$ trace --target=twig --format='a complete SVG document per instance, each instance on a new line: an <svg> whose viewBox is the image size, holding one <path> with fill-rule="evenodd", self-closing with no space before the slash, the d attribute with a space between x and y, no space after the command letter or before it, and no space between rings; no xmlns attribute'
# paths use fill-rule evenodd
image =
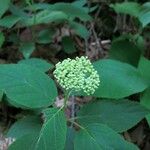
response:
<svg viewBox="0 0 150 150"><path fill-rule="evenodd" d="M74 118L75 116L75 97L73 96L71 96L71 118ZM73 126L73 123L70 125ZM74 123L74 120L73 121Z"/></svg>
<svg viewBox="0 0 150 150"><path fill-rule="evenodd" d="M121 19L120 14L117 13L116 22L116 24L113 32L115 33L119 28L120 30L120 25Z"/></svg>
<svg viewBox="0 0 150 150"><path fill-rule="evenodd" d="M95 21L100 13L101 9L100 5L95 15L94 19Z"/></svg>
<svg viewBox="0 0 150 150"><path fill-rule="evenodd" d="M99 51L102 56L104 55L102 46L100 41L101 41L100 37L99 36L99 40L94 28L94 24L92 22L91 24L91 30L93 33L94 37L96 41L97 47Z"/></svg>
<svg viewBox="0 0 150 150"><path fill-rule="evenodd" d="M124 132L124 136L127 141L132 142L133 142L128 132Z"/></svg>
<svg viewBox="0 0 150 150"><path fill-rule="evenodd" d="M88 54L87 53L89 49L88 39L85 39L85 47L86 57Z"/></svg>
<svg viewBox="0 0 150 150"><path fill-rule="evenodd" d="M127 15L125 13L123 16L123 31L126 31L126 23ZM123 0L126 2L128 2L128 0Z"/></svg>

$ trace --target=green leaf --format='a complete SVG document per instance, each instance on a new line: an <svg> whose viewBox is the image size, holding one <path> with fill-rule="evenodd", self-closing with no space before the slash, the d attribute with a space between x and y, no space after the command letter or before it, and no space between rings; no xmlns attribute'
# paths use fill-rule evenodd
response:
<svg viewBox="0 0 150 150"><path fill-rule="evenodd" d="M97 5L89 8L86 4L85 8L84 5L88 2L85 0L77 0L73 2L72 1L72 5L81 9L88 13L95 11L99 6Z"/></svg>
<svg viewBox="0 0 150 150"><path fill-rule="evenodd" d="M107 125L113 129L118 132L122 132L127 130L134 126L150 112L139 104L139 103L126 100L115 101L111 100L100 100L93 103L90 103L82 107L77 116L78 121L85 126L91 123L102 123Z"/></svg>
<svg viewBox="0 0 150 150"><path fill-rule="evenodd" d="M118 13L129 14L129 15L137 17L139 15L141 8L140 4L139 4L135 2L123 2L121 3L111 4L110 7L111 7Z"/></svg>
<svg viewBox="0 0 150 150"><path fill-rule="evenodd" d="M148 3L144 3L142 6L142 8L140 14L138 16L139 21L141 22L143 27L146 27L150 22L150 2L146 2Z"/></svg>
<svg viewBox="0 0 150 150"><path fill-rule="evenodd" d="M67 15L68 17L68 19L73 20L77 18L78 18L83 21L88 21L92 20L92 17L86 13L90 10L89 9L88 7L83 7L83 6L86 2L85 0L83 1L78 1L71 3L65 3L61 2L53 4L49 5L51 4L45 3L36 3L32 5L32 9L35 10L44 10L44 8L47 12L47 10L52 12L57 11L61 12ZM27 7L26 10L31 10L31 7ZM95 10L95 6L93 9L93 7L90 9Z"/></svg>
<svg viewBox="0 0 150 150"><path fill-rule="evenodd" d="M34 16L33 16L28 19L26 19L22 20L22 24L28 26L36 25L38 24L45 23L60 22L67 20L68 20L68 16L63 12L59 11L43 10L39 12Z"/></svg>
<svg viewBox="0 0 150 150"><path fill-rule="evenodd" d="M25 12L23 8L15 4L13 6L12 2L9 8L9 10L12 14L13 15L19 17L21 19L29 19L30 17L31 16L27 13L30 11L26 12Z"/></svg>
<svg viewBox="0 0 150 150"><path fill-rule="evenodd" d="M12 15L8 15L10 16L5 16L4 18L0 19L0 26L4 27L9 28L13 27L20 19L20 17Z"/></svg>
<svg viewBox="0 0 150 150"><path fill-rule="evenodd" d="M0 32L0 48L1 48L5 40L5 38L2 32Z"/></svg>
<svg viewBox="0 0 150 150"><path fill-rule="evenodd" d="M36 12L38 13L32 15L30 18L28 18L22 19L22 26L30 26L39 24L44 23L50 23L54 22L57 23L61 23L65 21L71 21L77 18L78 18L83 21L88 21L92 20L92 18L87 12L88 8L75 6L75 4L71 3L56 3L51 5L46 3L44 4L36 4L32 5L32 8L34 10L41 10ZM27 10L31 9L31 8L28 7ZM77 13L74 13L75 12Z"/></svg>
<svg viewBox="0 0 150 150"><path fill-rule="evenodd" d="M143 36L139 34L135 34L132 38L133 38L133 43L134 41L137 47L141 52L143 55L145 53L146 45L145 44L145 40Z"/></svg>
<svg viewBox="0 0 150 150"><path fill-rule="evenodd" d="M126 40L131 40L133 36L131 33L127 33L120 35L120 36L113 39L113 42L121 41Z"/></svg>
<svg viewBox="0 0 150 150"><path fill-rule="evenodd" d="M149 84L150 86L150 61L142 56L139 62L138 69L142 76Z"/></svg>
<svg viewBox="0 0 150 150"><path fill-rule="evenodd" d="M6 12L9 7L10 3L10 0L0 0L0 19L2 15Z"/></svg>
<svg viewBox="0 0 150 150"><path fill-rule="evenodd" d="M88 21L92 20L92 17L88 15L88 13L83 10L85 9L77 7L75 5L67 3L57 3L53 5L52 10L55 11L61 11L68 15L69 19L70 17L72 21L73 20L76 18L78 18L83 21Z"/></svg>
<svg viewBox="0 0 150 150"><path fill-rule="evenodd" d="M104 60L100 60L93 63L94 67L98 72L98 73L100 76L100 85L96 91L93 95L93 96L100 97L108 98L112 98L116 99L125 97L136 93L144 91L144 89L146 89L148 85L147 84L143 79L137 69L128 64L113 60L109 59L102 59Z"/></svg>
<svg viewBox="0 0 150 150"><path fill-rule="evenodd" d="M112 43L111 48L109 52L110 58L122 61L123 62L129 63L130 64L134 66L137 66L140 58L141 52L137 46L133 43L129 41L125 40L120 40L122 41L117 41Z"/></svg>
<svg viewBox="0 0 150 150"><path fill-rule="evenodd" d="M21 43L21 44L19 48L19 51L22 52L23 55L25 59L28 59L31 55L35 49L35 43L33 42L25 42Z"/></svg>
<svg viewBox="0 0 150 150"><path fill-rule="evenodd" d="M141 6L144 7L145 9L149 9L150 7L150 2L146 2Z"/></svg>
<svg viewBox="0 0 150 150"><path fill-rule="evenodd" d="M72 1L72 5L76 7L82 8L86 3L88 1L84 0L77 0L73 2Z"/></svg>
<svg viewBox="0 0 150 150"><path fill-rule="evenodd" d="M29 11L30 10L31 12L31 8L33 10L39 11L37 10L51 9L52 7L53 6L48 3L40 3L42 2L35 3L35 1L32 5L31 7L31 5L26 7L25 10Z"/></svg>
<svg viewBox="0 0 150 150"><path fill-rule="evenodd" d="M83 127L80 131L76 132L76 134L74 142L75 146L75 150L113 150L122 150L120 149L129 150L138 150L138 148L134 145L126 141L118 134L110 128L105 125L101 124L90 124L88 127L84 128Z"/></svg>
<svg viewBox="0 0 150 150"><path fill-rule="evenodd" d="M143 12L139 15L138 19L139 17L140 22L141 22L143 27L147 26L150 22L150 11L148 12Z"/></svg>
<svg viewBox="0 0 150 150"><path fill-rule="evenodd" d="M21 64L11 64L3 65L5 64L1 65L0 66L0 89L2 89L8 98L9 102L13 105L22 107L33 108L38 108L47 106L52 104L57 95L57 90L53 80L51 79L44 73L27 65Z"/></svg>
<svg viewBox="0 0 150 150"><path fill-rule="evenodd" d="M70 54L76 52L75 44L74 41L70 38L72 37L66 36L65 35L62 39L62 43L63 49L66 53Z"/></svg>
<svg viewBox="0 0 150 150"><path fill-rule="evenodd" d="M57 32L53 29L45 29L41 31L40 31L37 38L37 43L43 44L47 44L51 42L52 40L53 35Z"/></svg>
<svg viewBox="0 0 150 150"><path fill-rule="evenodd" d="M36 143L38 136L37 134L31 133L33 134L28 134L18 139L9 146L8 150L37 150L35 149L34 148L35 145L34 144ZM47 150L45 149L43 148L43 150Z"/></svg>
<svg viewBox="0 0 150 150"><path fill-rule="evenodd" d="M19 61L19 64L25 64L30 66L33 67L37 68L37 69L42 71L43 72L47 72L48 70L53 68L55 66L53 64L49 63L46 61L42 59L36 58L32 58L28 59Z"/></svg>
<svg viewBox="0 0 150 150"><path fill-rule="evenodd" d="M84 25L71 21L69 23L71 29L73 29L77 35L81 36L82 38L87 39L89 36L89 32Z"/></svg>
<svg viewBox="0 0 150 150"><path fill-rule="evenodd" d="M7 134L7 137L9 137L17 139L28 134L39 133L42 126L41 122L39 118L40 117L34 116L27 116L23 118L14 123L10 128Z"/></svg>
<svg viewBox="0 0 150 150"><path fill-rule="evenodd" d="M48 149L55 150L63 150L65 146L66 135L67 129L65 116L62 110L60 108L59 110L54 108L49 108L44 111L44 115L47 117L47 118L43 125L41 130L38 135L34 133L23 136L17 140L10 146L8 150L20 150L18 149L25 150L50 150ZM46 116L47 114L50 116Z"/></svg>
<svg viewBox="0 0 150 150"><path fill-rule="evenodd" d="M49 147L52 150L63 150L65 146L66 136L67 129L65 116L62 110L60 108L59 110L54 108L49 108L44 111L44 114L46 118L46 120L40 132L39 138L38 139L35 145L35 149L37 150L41 150L41 149L45 150L49 150ZM48 117L47 115L48 113Z"/></svg>

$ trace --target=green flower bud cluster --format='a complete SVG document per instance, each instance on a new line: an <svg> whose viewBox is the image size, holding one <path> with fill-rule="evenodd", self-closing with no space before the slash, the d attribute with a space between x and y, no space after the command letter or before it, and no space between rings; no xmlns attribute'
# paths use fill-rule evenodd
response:
<svg viewBox="0 0 150 150"><path fill-rule="evenodd" d="M64 60L64 61L56 63L56 68L54 72L53 73L58 82L62 87L68 91L76 91L74 92L82 91L88 94L88 95L93 94L98 87L100 82L99 76L97 72L94 68L90 61L87 57L82 56L83 57L76 57L75 59L71 59L69 58Z"/></svg>

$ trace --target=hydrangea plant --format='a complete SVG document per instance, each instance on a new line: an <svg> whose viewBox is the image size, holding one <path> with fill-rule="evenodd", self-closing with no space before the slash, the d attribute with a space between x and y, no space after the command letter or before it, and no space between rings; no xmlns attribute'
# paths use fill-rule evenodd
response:
<svg viewBox="0 0 150 150"><path fill-rule="evenodd" d="M99 76L97 72L88 58L83 56L81 58L77 57L74 59L72 59L68 58L61 62L59 62L56 64L56 68L54 72L53 71L55 78L56 78L58 83L67 91L72 91L76 92L81 91L89 95L93 94L98 87L100 82L100 80Z"/></svg>

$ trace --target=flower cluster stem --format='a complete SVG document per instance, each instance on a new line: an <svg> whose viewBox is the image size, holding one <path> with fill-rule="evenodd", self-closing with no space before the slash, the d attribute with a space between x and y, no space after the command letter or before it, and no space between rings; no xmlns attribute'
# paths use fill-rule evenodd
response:
<svg viewBox="0 0 150 150"><path fill-rule="evenodd" d="M69 92L67 91L65 92L64 103L64 110L67 106L67 102L69 97Z"/></svg>

